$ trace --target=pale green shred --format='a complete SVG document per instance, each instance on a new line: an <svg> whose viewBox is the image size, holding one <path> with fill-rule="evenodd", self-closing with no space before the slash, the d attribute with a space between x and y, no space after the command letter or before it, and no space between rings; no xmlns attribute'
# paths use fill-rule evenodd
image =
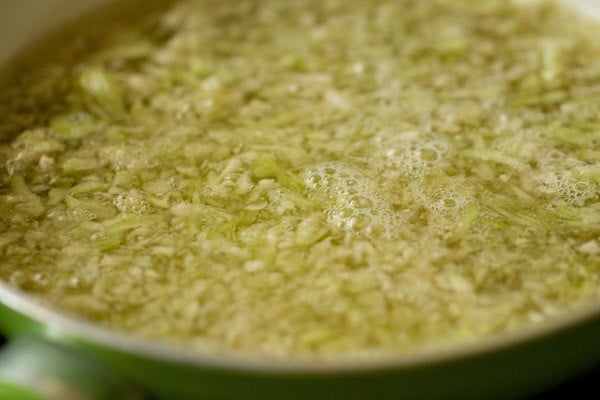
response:
<svg viewBox="0 0 600 400"><path fill-rule="evenodd" d="M301 180L293 174L281 167L279 163L270 155L261 155L255 159L251 168L253 174L256 179L273 178L282 186L297 192L302 192L304 188Z"/></svg>
<svg viewBox="0 0 600 400"><path fill-rule="evenodd" d="M125 105L122 91L113 77L109 76L106 72L99 68L91 68L82 72L79 81L81 87L83 91L84 102L88 103L88 107L104 116L111 117L118 117L124 113L125 109Z"/></svg>
<svg viewBox="0 0 600 400"><path fill-rule="evenodd" d="M36 218L42 216L46 210L43 200L29 189L24 179L21 175L13 175L12 179L11 179L9 188L10 192L10 198L7 198L8 202L12 203L12 211L23 214L28 217Z"/></svg>
<svg viewBox="0 0 600 400"><path fill-rule="evenodd" d="M135 17L136 23L83 24L100 32L93 37L82 31L77 40L65 39L60 53L17 71L3 85L0 114L0 278L41 297L44 301L112 328L185 345L190 348L245 351L271 357L365 357L473 341L543 322L600 297L600 52L600 27L546 1L472 0L293 0L172 0Z"/></svg>

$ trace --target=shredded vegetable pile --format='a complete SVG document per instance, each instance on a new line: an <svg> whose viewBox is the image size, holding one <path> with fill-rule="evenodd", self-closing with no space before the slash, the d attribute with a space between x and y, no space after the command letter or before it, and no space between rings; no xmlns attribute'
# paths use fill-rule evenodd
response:
<svg viewBox="0 0 600 400"><path fill-rule="evenodd" d="M12 76L0 99L0 240L0 277L55 306L113 328L198 349L236 350L272 357L314 356L363 357L468 342L546 321L600 294L600 27L545 1L395 0L359 1L335 0L251 1L181 0L161 11L113 28L87 43L83 36L64 43L64 57L39 63Z"/></svg>

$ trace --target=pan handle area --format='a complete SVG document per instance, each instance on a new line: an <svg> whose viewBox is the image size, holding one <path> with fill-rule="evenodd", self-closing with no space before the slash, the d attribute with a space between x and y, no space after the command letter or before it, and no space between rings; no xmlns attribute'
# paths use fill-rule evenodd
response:
<svg viewBox="0 0 600 400"><path fill-rule="evenodd" d="M107 366L72 348L63 347L46 341L40 337L26 336L18 336L11 339L2 349L0 353L0 399L36 400L140 400L144 398L142 392L133 385L119 377Z"/></svg>

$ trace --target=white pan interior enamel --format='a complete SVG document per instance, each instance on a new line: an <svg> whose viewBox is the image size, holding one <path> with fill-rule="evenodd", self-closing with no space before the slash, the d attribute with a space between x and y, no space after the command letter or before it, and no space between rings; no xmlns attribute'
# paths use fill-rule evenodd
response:
<svg viewBox="0 0 600 400"><path fill-rule="evenodd" d="M0 65L6 62L28 43L47 32L76 17L96 8L100 5L110 2L110 0L4 0L0 2L0 52ZM600 19L600 0L558 0L572 6L591 17ZM521 1L539 1L537 0L517 0Z"/></svg>
<svg viewBox="0 0 600 400"><path fill-rule="evenodd" d="M36 38L70 20L91 10L108 1L108 0L1 0L0 4L0 46L0 66L13 56L28 43Z"/></svg>

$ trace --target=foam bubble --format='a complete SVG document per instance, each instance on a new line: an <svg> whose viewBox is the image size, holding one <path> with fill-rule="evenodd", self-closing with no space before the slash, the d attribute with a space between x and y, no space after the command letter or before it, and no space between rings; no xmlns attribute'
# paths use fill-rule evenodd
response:
<svg viewBox="0 0 600 400"><path fill-rule="evenodd" d="M474 191L467 188L467 184L463 178L453 178L443 185L439 183L434 189L429 189L421 185L412 185L412 191L416 199L423 207L431 212L435 217L444 219L457 217L463 210L471 204L475 203Z"/></svg>
<svg viewBox="0 0 600 400"><path fill-rule="evenodd" d="M577 176L572 171L582 166L580 161L567 158L564 153L556 150L552 150L547 153L541 155L538 159L539 169L534 176L534 180L537 184L537 191L548 196L553 197L555 203L576 207L584 206L587 202L596 200L600 197L595 184L588 180Z"/></svg>
<svg viewBox="0 0 600 400"><path fill-rule="evenodd" d="M418 131L413 130L409 130L399 134L391 134L388 132L382 132L375 137L378 150L376 157L380 169L384 170L389 174L408 177L420 177L425 175L426 171L446 158L452 153L452 148L450 143L444 139L436 137L430 134L424 134Z"/></svg>
<svg viewBox="0 0 600 400"><path fill-rule="evenodd" d="M306 170L304 174L306 186L309 190L326 194L328 198L327 215L328 222L340 229L355 232L363 236L378 237L382 236L390 238L396 236L399 224L398 218L384 192L379 187L375 178L345 162L330 162Z"/></svg>
<svg viewBox="0 0 600 400"><path fill-rule="evenodd" d="M595 187L591 182L584 180L577 179L568 171L561 173L550 172L540 173L535 177L538 184L538 191L547 195L554 196L559 203L563 203L570 206L579 207L583 206L586 202L598 199L598 194Z"/></svg>
<svg viewBox="0 0 600 400"><path fill-rule="evenodd" d="M595 187L591 182L580 180L572 180L569 182L561 183L559 187L559 194L562 200L570 205L580 207L589 201L596 200L598 197Z"/></svg>
<svg viewBox="0 0 600 400"><path fill-rule="evenodd" d="M139 214L148 214L151 210L151 206L144 196L141 191L134 189L128 191L117 194L114 198L112 202L115 207L121 212Z"/></svg>

